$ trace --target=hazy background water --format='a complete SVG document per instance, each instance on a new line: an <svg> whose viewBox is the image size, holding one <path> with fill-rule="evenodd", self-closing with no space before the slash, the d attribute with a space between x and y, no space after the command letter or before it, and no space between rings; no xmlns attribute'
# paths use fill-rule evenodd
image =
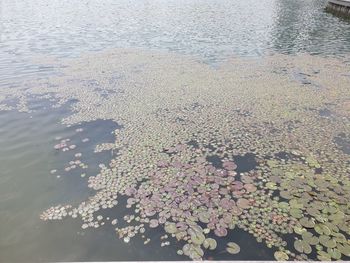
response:
<svg viewBox="0 0 350 263"><path fill-rule="evenodd" d="M195 55L208 62L220 61L230 55L257 56L274 52L292 53L307 52L314 54L323 54L340 55L350 51L350 22L324 12L326 0L223 0L102 0L1 0L0 5L0 27L1 36L0 47L0 84L8 84L7 79L20 75L31 75L52 70L48 68L41 68L28 64L28 59L39 54L48 54L58 56L74 56L82 52L114 47L137 47L167 50Z"/></svg>
<svg viewBox="0 0 350 263"><path fill-rule="evenodd" d="M194 55L206 62L215 64L230 56L261 56L277 52L292 54L303 52L314 54L342 56L350 51L350 22L324 12L326 1L321 0L129 0L1 0L0 5L0 87L11 86L15 89L18 82L28 77L37 77L53 73L55 69L34 64L30 60L42 55L65 57L78 56L81 52L101 50L114 47L137 47L156 50L164 50ZM61 126L58 121L67 114L67 108L47 111L47 103L40 100L33 104L37 111L32 114L13 112L0 112L0 262L27 262L69 260L143 260L187 259L176 256L176 250L169 248L159 249L159 242L151 243L145 250L140 239L126 245L116 238L112 230L107 228L97 231L81 231L79 221L67 221L63 224L47 224L39 221L39 214L49 206L62 202L78 202L91 194L86 186L86 181L77 174L63 175L59 179L48 171L63 166L69 160L53 150L54 136L75 137L74 129ZM247 233L236 233L237 241L244 241L246 250L230 259L272 259L272 252L258 244ZM98 171L96 165L100 162L106 163L110 155L96 156L90 153L98 141L93 140L82 150L90 157L85 160L90 165L89 176ZM89 138L97 138L104 134L101 139L110 139L111 126L108 122L102 125L86 124ZM229 259L226 254L221 254L220 259ZM159 233L154 233L153 238L159 240Z"/></svg>

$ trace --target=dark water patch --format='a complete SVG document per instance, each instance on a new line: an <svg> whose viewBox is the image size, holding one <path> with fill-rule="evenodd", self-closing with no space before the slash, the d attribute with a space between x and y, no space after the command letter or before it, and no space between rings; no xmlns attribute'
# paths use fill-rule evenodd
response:
<svg viewBox="0 0 350 263"><path fill-rule="evenodd" d="M243 156L239 155L234 156L234 162L236 163L237 167L236 171L239 173L248 172L257 168L258 163L257 163L255 154L251 153L247 153Z"/></svg>
<svg viewBox="0 0 350 263"><path fill-rule="evenodd" d="M333 114L329 109L325 108L326 109L321 109L318 111L320 116L323 117L331 117Z"/></svg>
<svg viewBox="0 0 350 263"><path fill-rule="evenodd" d="M342 133L340 134L334 138L334 141L340 149L342 151L346 154L350 155L350 138L344 133Z"/></svg>
<svg viewBox="0 0 350 263"><path fill-rule="evenodd" d="M315 168L314 172L315 170L315 174L322 174L323 170L322 168Z"/></svg>
<svg viewBox="0 0 350 263"><path fill-rule="evenodd" d="M216 168L218 169L222 169L223 168L222 163L222 158L217 155L209 155L211 156L207 156L206 159L209 162Z"/></svg>
<svg viewBox="0 0 350 263"><path fill-rule="evenodd" d="M56 222L44 222L39 219L39 215L46 209L53 205L70 203L74 205L85 200L95 192L87 187L87 177L96 175L99 170L98 164L103 163L107 165L112 156L111 151L104 151L100 153L94 153L95 145L106 142L114 143L114 136L112 132L120 126L110 120L98 120L68 127L60 124L60 120L70 114L70 103L58 108L52 108L51 101L41 97L32 97L29 104L32 111L28 113L21 113L17 111L0 111L0 165L2 169L0 176L0 222L2 226L0 230L0 262L35 262L64 261L89 260L94 247L100 248L99 260L104 259L103 254L122 254L123 249L116 250L114 244L109 242L107 232L100 235L100 239L95 239L93 233L89 234L81 229L79 220L64 219L65 223L61 224ZM88 170L76 169L63 173L61 168L74 158L74 154L78 151L82 153L81 161L88 165ZM53 148L59 136L63 138L71 138L70 143L78 145L75 149L67 152L59 152ZM88 142L81 142L84 137L90 137ZM51 169L57 169L56 173L50 174ZM76 128L82 128L82 132L76 132ZM83 178L79 175L83 172L87 175ZM106 250L110 243L110 251ZM103 242L104 234L106 238Z"/></svg>
<svg viewBox="0 0 350 263"><path fill-rule="evenodd" d="M245 117L251 117L252 115L252 113L248 111L240 109L239 109L232 110L238 114L238 116Z"/></svg>
<svg viewBox="0 0 350 263"><path fill-rule="evenodd" d="M199 147L199 146L198 142L194 140L189 140L191 141L187 142L187 145L191 146L195 149L198 149Z"/></svg>
<svg viewBox="0 0 350 263"><path fill-rule="evenodd" d="M313 75L311 75L297 70L293 72L292 73L292 77L294 81L296 81L301 84L304 85L310 86L318 88L322 88L322 86L309 78Z"/></svg>

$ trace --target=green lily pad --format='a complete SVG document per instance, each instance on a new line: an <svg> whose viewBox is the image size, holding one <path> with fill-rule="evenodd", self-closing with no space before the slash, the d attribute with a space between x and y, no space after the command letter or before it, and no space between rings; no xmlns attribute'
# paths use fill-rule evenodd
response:
<svg viewBox="0 0 350 263"><path fill-rule="evenodd" d="M329 220L339 222L343 221L343 220L345 216L345 214L343 212L339 211L338 212L329 216Z"/></svg>
<svg viewBox="0 0 350 263"><path fill-rule="evenodd" d="M316 224L314 227L314 229L318 234L323 235L330 235L331 233L330 229L325 225L323 224Z"/></svg>
<svg viewBox="0 0 350 263"><path fill-rule="evenodd" d="M328 248L335 248L337 245L336 241L334 241L336 240L330 237L331 236L321 235L319 238L320 243L324 246Z"/></svg>
<svg viewBox="0 0 350 263"><path fill-rule="evenodd" d="M184 255L189 256L191 259L196 260L200 260L204 254L203 250L198 246L197 245L189 244L185 244L182 249Z"/></svg>
<svg viewBox="0 0 350 263"><path fill-rule="evenodd" d="M318 255L317 256L318 259L322 261L331 261L331 256L327 253L323 251L317 251Z"/></svg>
<svg viewBox="0 0 350 263"><path fill-rule="evenodd" d="M348 244L338 244L338 246L337 247L340 252L344 255L348 257L350 257L350 245Z"/></svg>
<svg viewBox="0 0 350 263"><path fill-rule="evenodd" d="M291 216L297 219L302 218L303 216L302 211L300 209L296 208L291 208L289 212Z"/></svg>
<svg viewBox="0 0 350 263"><path fill-rule="evenodd" d="M296 225L294 228L294 232L300 235L304 234L303 233L307 231L307 230L300 225Z"/></svg>
<svg viewBox="0 0 350 263"><path fill-rule="evenodd" d="M332 233L330 234L334 233L338 233L339 232L339 228L332 222L325 222L324 225L325 225L329 228Z"/></svg>
<svg viewBox="0 0 350 263"><path fill-rule="evenodd" d="M312 245L317 245L319 243L319 239L316 237L310 232L303 232L302 235L303 240L309 244Z"/></svg>
<svg viewBox="0 0 350 263"><path fill-rule="evenodd" d="M278 205L279 208L287 210L289 209L289 203L285 202L279 202Z"/></svg>
<svg viewBox="0 0 350 263"><path fill-rule="evenodd" d="M267 160L267 165L271 168L273 168L277 166L278 164L279 163L275 160Z"/></svg>
<svg viewBox="0 0 350 263"><path fill-rule="evenodd" d="M313 207L308 207L306 210L306 211L310 216L315 217L320 215L320 211L317 209Z"/></svg>
<svg viewBox="0 0 350 263"><path fill-rule="evenodd" d="M267 182L265 186L269 189L272 190L276 190L277 188L276 184L272 182L268 182L268 184Z"/></svg>
<svg viewBox="0 0 350 263"><path fill-rule="evenodd" d="M294 243L294 247L297 251L301 253L310 254L312 251L312 249L310 245L306 242L302 240L296 240Z"/></svg>
<svg viewBox="0 0 350 263"><path fill-rule="evenodd" d="M210 217L209 213L204 212L200 212L202 213L199 213L198 217L200 222L205 223L209 223Z"/></svg>
<svg viewBox="0 0 350 263"><path fill-rule="evenodd" d="M335 240L336 240L337 243L347 243L347 239L346 239L345 235L344 235L341 233L332 233L334 232L330 233L333 235Z"/></svg>
<svg viewBox="0 0 350 263"><path fill-rule="evenodd" d="M215 239L211 238L208 238L204 240L203 245L204 248L212 250L215 250L217 246L217 243Z"/></svg>
<svg viewBox="0 0 350 263"><path fill-rule="evenodd" d="M164 228L167 233L173 234L177 232L178 230L175 223L170 223L170 222L166 224L165 224Z"/></svg>
<svg viewBox="0 0 350 263"><path fill-rule="evenodd" d="M303 203L300 201L296 199L291 199L289 202L291 208L296 208L300 209L304 207Z"/></svg>
<svg viewBox="0 0 350 263"><path fill-rule="evenodd" d="M280 191L280 196L283 198L288 199L288 200L293 198L293 194L292 196L291 192L287 191Z"/></svg>
<svg viewBox="0 0 350 263"><path fill-rule="evenodd" d="M200 232L195 231L191 229L189 229L188 232L190 235L192 243L196 245L200 245L204 242L205 238L204 234Z"/></svg>
<svg viewBox="0 0 350 263"><path fill-rule="evenodd" d="M311 168L319 168L321 167L319 163L318 163L316 159L315 159L311 156L310 156L306 158L306 161Z"/></svg>
<svg viewBox="0 0 350 263"><path fill-rule="evenodd" d="M228 244L227 242L227 246L226 251L231 254L238 254L240 251L240 246L237 244L233 242L229 242Z"/></svg>
<svg viewBox="0 0 350 263"><path fill-rule="evenodd" d="M305 217L304 217L300 219L299 222L301 225L307 228L313 228L315 225L315 223L313 219L309 219Z"/></svg>
<svg viewBox="0 0 350 263"><path fill-rule="evenodd" d="M290 258L289 257L285 252L281 251L276 251L274 254L275 259L278 261L286 261Z"/></svg>
<svg viewBox="0 0 350 263"><path fill-rule="evenodd" d="M327 251L328 255L332 257L330 258L332 258L337 260L341 258L341 252L336 248L328 248Z"/></svg>

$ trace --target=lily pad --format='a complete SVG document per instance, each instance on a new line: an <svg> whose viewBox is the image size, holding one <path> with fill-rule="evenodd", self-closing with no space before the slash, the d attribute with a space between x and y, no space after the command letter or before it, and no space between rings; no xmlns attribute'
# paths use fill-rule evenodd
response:
<svg viewBox="0 0 350 263"><path fill-rule="evenodd" d="M173 234L177 232L178 230L175 223L166 223L164 227L165 231L168 233Z"/></svg>
<svg viewBox="0 0 350 263"><path fill-rule="evenodd" d="M233 242L229 242L228 244L227 242L227 246L226 251L231 254L238 254L240 251L240 246L237 244Z"/></svg>
<svg viewBox="0 0 350 263"><path fill-rule="evenodd" d="M307 228L313 228L315 225L315 223L313 219L309 219L305 217L304 217L300 219L299 222L301 225Z"/></svg>
<svg viewBox="0 0 350 263"><path fill-rule="evenodd" d="M307 230L301 226L300 225L296 225L294 228L294 232L300 235L301 235L305 232L307 232Z"/></svg>
<svg viewBox="0 0 350 263"><path fill-rule="evenodd" d="M158 220L156 219L151 219L149 223L150 228L156 228L159 224Z"/></svg>
<svg viewBox="0 0 350 263"><path fill-rule="evenodd" d="M215 235L219 237L223 237L227 235L227 231L226 228L222 227L217 227L214 231Z"/></svg>
<svg viewBox="0 0 350 263"><path fill-rule="evenodd" d="M328 248L327 251L328 255L332 257L333 259L338 260L341 258L341 252L336 248Z"/></svg>
<svg viewBox="0 0 350 263"><path fill-rule="evenodd" d="M303 234L302 232L302 237L304 241L311 245L317 245L319 243L319 239L310 232L304 232Z"/></svg>
<svg viewBox="0 0 350 263"><path fill-rule="evenodd" d="M278 261L286 261L290 258L289 257L285 252L281 251L276 251L274 254L275 259Z"/></svg>
<svg viewBox="0 0 350 263"><path fill-rule="evenodd" d="M277 188L276 184L272 182L268 182L268 184L267 182L265 186L269 189L272 190L276 190Z"/></svg>
<svg viewBox="0 0 350 263"><path fill-rule="evenodd" d="M199 213L198 217L200 222L205 223L209 223L210 217L209 213L205 212L200 212L202 213Z"/></svg>
<svg viewBox="0 0 350 263"><path fill-rule="evenodd" d="M338 244L338 246L337 247L340 252L344 255L348 257L350 257L350 245L348 244Z"/></svg>
<svg viewBox="0 0 350 263"><path fill-rule="evenodd" d="M190 230L188 231L190 235L192 243L196 245L200 245L204 242L205 238L204 234L200 232L194 231L192 229L188 229Z"/></svg>
<svg viewBox="0 0 350 263"><path fill-rule="evenodd" d="M330 230L326 225L322 224L316 224L314 227L314 229L318 234L323 235L330 235L331 231Z"/></svg>
<svg viewBox="0 0 350 263"><path fill-rule="evenodd" d="M291 216L297 219L302 218L303 216L302 211L300 209L296 208L291 208L289 212Z"/></svg>
<svg viewBox="0 0 350 263"><path fill-rule="evenodd" d="M297 251L301 253L310 254L312 252L312 248L311 247L308 243L303 240L296 240L294 243L294 247Z"/></svg>
<svg viewBox="0 0 350 263"><path fill-rule="evenodd" d="M203 243L203 247L210 250L215 250L217 246L217 243L215 239L211 238L206 238L208 239L205 239Z"/></svg>
<svg viewBox="0 0 350 263"><path fill-rule="evenodd" d="M237 206L243 209L246 209L250 207L250 203L249 200L248 200L244 198L240 198L239 200L238 198L237 205Z"/></svg>
<svg viewBox="0 0 350 263"><path fill-rule="evenodd" d="M324 246L328 248L335 248L337 245L336 241L334 241L336 240L330 237L331 236L321 235L319 238L320 243Z"/></svg>
<svg viewBox="0 0 350 263"><path fill-rule="evenodd" d="M293 198L293 196L291 192L287 191L280 191L280 196L283 198L288 199L288 200Z"/></svg>
<svg viewBox="0 0 350 263"><path fill-rule="evenodd" d="M327 253L324 251L317 251L318 255L317 256L318 259L322 261L331 261L331 256Z"/></svg>

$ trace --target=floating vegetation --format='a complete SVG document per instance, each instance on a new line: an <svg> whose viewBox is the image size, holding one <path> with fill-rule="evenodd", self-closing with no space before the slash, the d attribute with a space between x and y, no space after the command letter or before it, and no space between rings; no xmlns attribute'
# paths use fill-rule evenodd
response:
<svg viewBox="0 0 350 263"><path fill-rule="evenodd" d="M342 61L308 56L274 56L257 61L232 61L215 70L193 60L168 54L150 54L143 52L119 50L105 54L88 56L68 62L70 78L62 76L49 78L55 89L53 95L60 105L72 98L77 99L73 113L62 121L68 125L99 119L112 119L123 127L114 131L115 142L96 145L95 152L110 150L115 153L108 164L99 166L99 173L88 177L88 186L97 192L75 207L68 205L57 205L41 213L42 220L60 220L66 217L81 218L83 229L97 228L104 223L121 226L115 229L116 235L126 243L132 243L132 238L141 234L144 244L149 244L148 231L161 231L179 242L161 241L161 246L175 246L178 254L197 260L204 259L206 250L219 251L217 241L223 238L230 240L236 227L250 233L257 241L272 249L276 260L343 259L349 257L350 211L349 204L350 196L349 163L346 147L339 151L339 134L349 134L349 114L342 105L348 105L350 80L342 75L349 69ZM318 89L310 85L300 90L300 83L294 82L288 77L296 67L306 73L315 65L322 70L316 75L308 74L308 80L318 84ZM114 215L119 218L109 221L98 216L101 210L113 208L121 197L125 198L129 215ZM114 88L118 91L105 97L86 87L82 80L92 79L99 81L101 89ZM51 91L46 82L33 81L25 92L39 94ZM67 139L57 138L56 151L78 151L81 145L74 145ZM79 160L83 154L75 153L75 159L66 168L70 170L86 166ZM226 252L236 255L244 245L228 242ZM110 87L109 80L117 72L123 74L117 87ZM317 113L326 106L333 113L331 118L324 118ZM281 67L287 75L272 73ZM13 94L12 89L8 95L23 98L23 94ZM21 101L20 110L26 110L25 101ZM318 109L311 112L307 107ZM89 142L88 137L81 142Z"/></svg>
<svg viewBox="0 0 350 263"><path fill-rule="evenodd" d="M276 251L274 254L275 259L278 261L286 261L290 258L289 257L285 252L281 251Z"/></svg>
<svg viewBox="0 0 350 263"><path fill-rule="evenodd" d="M240 246L237 244L233 242L229 242L228 244L227 242L227 247L226 249L228 253L233 254L238 254L240 251Z"/></svg>

